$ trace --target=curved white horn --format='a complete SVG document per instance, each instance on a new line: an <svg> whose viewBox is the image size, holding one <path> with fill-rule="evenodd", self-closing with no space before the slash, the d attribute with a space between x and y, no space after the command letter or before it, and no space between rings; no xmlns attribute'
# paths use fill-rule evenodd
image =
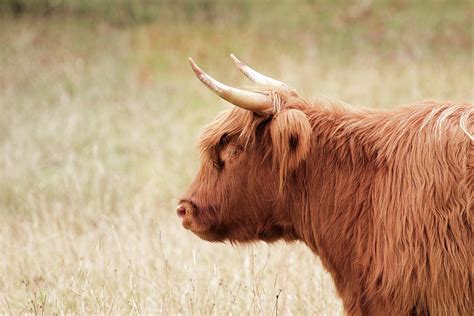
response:
<svg viewBox="0 0 474 316"><path fill-rule="evenodd" d="M200 81L216 94L227 101L235 105L244 109L256 112L263 112L272 107L271 97L263 93L246 91L228 86L216 80L207 74L198 67L190 57L189 59L190 65Z"/></svg>
<svg viewBox="0 0 474 316"><path fill-rule="evenodd" d="M257 84L271 86L279 88L287 89L291 89L287 84L261 74L248 66L241 61L234 55L230 53L230 56L236 65L243 74L252 81Z"/></svg>

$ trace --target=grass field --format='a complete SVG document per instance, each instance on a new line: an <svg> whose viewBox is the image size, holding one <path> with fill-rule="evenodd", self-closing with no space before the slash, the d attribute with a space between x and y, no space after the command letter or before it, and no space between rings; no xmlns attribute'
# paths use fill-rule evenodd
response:
<svg viewBox="0 0 474 316"><path fill-rule="evenodd" d="M204 69L224 82L239 85L248 84L233 66L228 56L231 52L263 72L287 82L307 97L322 94L356 104L381 108L391 107L427 98L473 102L474 79L472 7L469 1L437 2L432 7L400 1L392 5L385 1L356 5L308 3L296 6L287 0L271 8L263 2L237 8L237 14L230 14L221 6L209 16L198 12L188 20L183 12L173 21L172 9L165 17L131 25L112 19L103 21L95 16L65 13L40 16L30 13L15 18L6 12L0 16L0 63L0 314L34 313L129 314L290 314L327 315L342 314L342 307L329 276L306 247L300 244L234 246L204 242L182 228L175 214L175 205L198 169L199 160L196 144L201 129L220 111L231 107L203 88L190 71L186 58L191 55Z"/></svg>

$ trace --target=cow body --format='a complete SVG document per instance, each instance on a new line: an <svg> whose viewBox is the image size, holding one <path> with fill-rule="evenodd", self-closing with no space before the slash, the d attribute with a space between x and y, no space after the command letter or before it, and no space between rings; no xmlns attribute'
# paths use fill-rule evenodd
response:
<svg viewBox="0 0 474 316"><path fill-rule="evenodd" d="M311 152L308 156L307 167L299 176L307 176L305 189L310 188L300 209L298 235L321 259L324 265L331 273L348 314L392 315L419 314L467 315L473 312L473 251L474 142L460 129L460 123L473 108L469 105L460 106L433 102L426 102L413 106L385 112L354 113L314 110L308 111L313 130Z"/></svg>
<svg viewBox="0 0 474 316"><path fill-rule="evenodd" d="M381 111L354 108L340 103L320 99L312 104L301 98L292 90L269 88L261 93L271 96L272 108L258 107L257 113L239 107L224 113L206 128L201 138L202 163L198 175L180 202L178 212L184 226L205 240L239 242L287 240L303 242L317 255L332 276L347 313L351 315L472 315L474 310L473 248L474 196L474 105L427 101L397 109ZM235 95L229 96L225 85L214 88L227 99L236 104ZM194 65L197 76L213 90L212 81Z"/></svg>

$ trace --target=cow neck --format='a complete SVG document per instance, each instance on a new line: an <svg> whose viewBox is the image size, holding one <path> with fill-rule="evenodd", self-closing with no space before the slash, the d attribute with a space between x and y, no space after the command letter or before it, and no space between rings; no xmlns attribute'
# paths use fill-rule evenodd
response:
<svg viewBox="0 0 474 316"><path fill-rule="evenodd" d="M354 122L364 118L364 111L352 111L344 109L331 110L319 109L313 109L307 112L313 130L311 152L301 172L301 197L297 203L296 210L300 210L301 214L296 215L295 230L300 239L319 255L327 268L331 270L333 263L342 260L334 260L343 251L349 259L353 249L349 246L361 229L354 223L367 223L369 214L363 214L363 210L367 208L371 179L375 171L375 161L373 153L366 149L371 148L369 136L363 131L354 126ZM361 222L359 218L366 218L367 220ZM368 110L367 115L372 115Z"/></svg>

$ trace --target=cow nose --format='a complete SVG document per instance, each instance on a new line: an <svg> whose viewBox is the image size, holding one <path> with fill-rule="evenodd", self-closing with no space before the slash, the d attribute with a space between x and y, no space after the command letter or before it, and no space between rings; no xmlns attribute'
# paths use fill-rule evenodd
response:
<svg viewBox="0 0 474 316"><path fill-rule="evenodd" d="M181 218L183 218L186 214L186 207L182 205L178 205L177 210L177 215Z"/></svg>

